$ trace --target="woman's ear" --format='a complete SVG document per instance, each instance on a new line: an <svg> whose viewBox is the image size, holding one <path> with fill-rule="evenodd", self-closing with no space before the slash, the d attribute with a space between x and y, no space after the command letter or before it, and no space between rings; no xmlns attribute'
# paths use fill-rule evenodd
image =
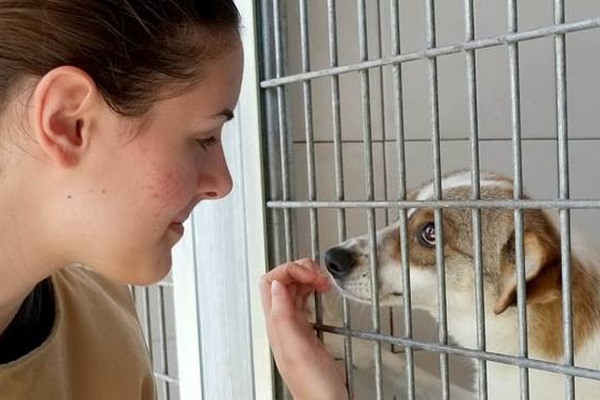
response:
<svg viewBox="0 0 600 400"><path fill-rule="evenodd" d="M33 93L29 115L29 122L36 141L43 152L52 163L64 168L69 168L77 164L80 160L83 152L88 145L90 128L96 112L94 105L98 105L99 94L93 80L82 70L74 67L62 66L50 71L40 79Z"/></svg>

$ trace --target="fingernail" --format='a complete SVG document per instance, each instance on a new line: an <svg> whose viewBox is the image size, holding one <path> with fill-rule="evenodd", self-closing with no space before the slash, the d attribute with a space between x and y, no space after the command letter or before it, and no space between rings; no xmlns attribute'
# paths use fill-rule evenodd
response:
<svg viewBox="0 0 600 400"><path fill-rule="evenodd" d="M274 280L271 284L271 294L276 296L281 295L283 289L281 283L280 283L276 280Z"/></svg>

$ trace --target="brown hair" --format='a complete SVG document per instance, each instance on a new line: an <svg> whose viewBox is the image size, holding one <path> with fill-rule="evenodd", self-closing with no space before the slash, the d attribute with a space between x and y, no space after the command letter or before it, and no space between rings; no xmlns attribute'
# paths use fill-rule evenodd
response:
<svg viewBox="0 0 600 400"><path fill-rule="evenodd" d="M110 107L121 115L138 116L145 112L166 88L186 86L200 79L204 64L228 49L231 32L237 32L239 25L239 14L232 0L0 0L0 108L5 104L14 85L27 76L42 76L55 67L66 65L78 67L90 75Z"/></svg>

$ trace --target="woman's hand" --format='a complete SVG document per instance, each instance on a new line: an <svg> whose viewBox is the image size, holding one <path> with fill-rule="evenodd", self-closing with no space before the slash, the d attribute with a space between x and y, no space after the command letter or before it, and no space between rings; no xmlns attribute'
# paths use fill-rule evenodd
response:
<svg viewBox="0 0 600 400"><path fill-rule="evenodd" d="M281 265L263 276L260 282L263 307L267 326L267 331L273 355L278 368L295 400L343 400L348 398L344 374L335 364L333 359L321 341L317 338L313 329L307 320L307 299L313 291L324 292L330 289L330 281L314 261L306 259L290 262Z"/></svg>

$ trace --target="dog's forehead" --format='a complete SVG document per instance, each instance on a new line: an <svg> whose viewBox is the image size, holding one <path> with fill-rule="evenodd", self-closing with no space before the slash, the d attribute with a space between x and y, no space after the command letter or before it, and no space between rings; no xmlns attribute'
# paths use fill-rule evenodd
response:
<svg viewBox="0 0 600 400"><path fill-rule="evenodd" d="M472 179L470 171L459 171L459 172L443 177L441 182L442 192L443 199L462 200L467 200L471 198ZM490 173L482 173L480 177L480 187L481 191L486 193L486 197L497 198L501 198L505 197L506 193L513 188L513 184L511 180L502 176ZM435 191L434 181L430 181L416 190L415 200L420 201L433 200Z"/></svg>

